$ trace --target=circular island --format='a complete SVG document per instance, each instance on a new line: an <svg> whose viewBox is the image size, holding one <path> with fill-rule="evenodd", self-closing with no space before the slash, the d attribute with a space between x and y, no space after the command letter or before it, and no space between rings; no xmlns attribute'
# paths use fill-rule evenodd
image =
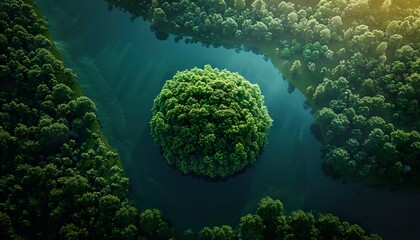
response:
<svg viewBox="0 0 420 240"><path fill-rule="evenodd" d="M257 84L252 84L237 73L233 73L226 70L220 70L207 65L202 69L196 68L176 73L173 78L165 83L159 95L155 98L152 110L152 118L150 122L151 132L155 143L160 149L165 160L183 174L188 174L200 176L211 179L222 179L242 171L255 162L258 156L267 143L267 134L272 121L264 104L264 98Z"/></svg>

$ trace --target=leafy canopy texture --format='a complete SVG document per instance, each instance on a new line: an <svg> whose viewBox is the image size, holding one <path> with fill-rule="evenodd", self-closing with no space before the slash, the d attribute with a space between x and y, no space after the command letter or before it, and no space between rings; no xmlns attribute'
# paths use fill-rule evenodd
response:
<svg viewBox="0 0 420 240"><path fill-rule="evenodd" d="M203 69L195 68L177 73L173 78L165 83L161 91L154 101L152 112L153 116L150 122L152 135L156 144L161 150L166 161L182 173L203 176L211 179L224 178L237 173L249 166L255 161L267 142L267 133L272 121L264 104L264 98L258 86L251 83L238 74L206 65Z"/></svg>

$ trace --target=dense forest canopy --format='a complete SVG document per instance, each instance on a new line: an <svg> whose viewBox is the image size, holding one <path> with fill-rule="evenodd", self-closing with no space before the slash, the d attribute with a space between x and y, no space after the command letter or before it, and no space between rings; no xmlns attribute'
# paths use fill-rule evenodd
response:
<svg viewBox="0 0 420 240"><path fill-rule="evenodd" d="M171 79L166 82L159 94L155 99L152 111L153 116L150 122L152 134L156 145L162 150L165 160L184 174L194 174L213 179L218 178L225 178L238 172L251 165L256 159L267 143L267 133L272 121L264 104L264 100L258 85L251 83L238 74L223 70L214 69L209 64L202 69L196 68L179 72Z"/></svg>
<svg viewBox="0 0 420 240"><path fill-rule="evenodd" d="M253 49L266 55L287 78L292 86L296 86L307 98L306 107L311 107L316 120L312 128L314 133L323 143L322 154L325 161L325 172L333 176L339 176L369 184L376 184L397 187L420 188L420 121L420 92L420 62L419 58L420 30L420 1L360 0L281 1L277 0L183 0L175 1L153 0L120 1L108 0L110 8L117 7L132 12L133 19L140 16L150 20L157 35L163 37L165 32L177 35L176 42L188 35L186 42L200 42L209 45L232 47L236 49Z"/></svg>

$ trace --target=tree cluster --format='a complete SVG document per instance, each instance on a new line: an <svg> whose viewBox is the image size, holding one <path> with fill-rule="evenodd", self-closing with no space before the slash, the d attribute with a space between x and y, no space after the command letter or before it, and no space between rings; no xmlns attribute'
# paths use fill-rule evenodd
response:
<svg viewBox="0 0 420 240"><path fill-rule="evenodd" d="M0 239L139 239L168 239L172 234L172 229L158 210L139 211L129 197L128 190L129 184L121 165L118 155L106 142L100 131L94 103L80 93L73 73L55 55L56 51L48 36L46 21L37 15L33 6L20 0L5 0L0 2L0 159Z"/></svg>
<svg viewBox="0 0 420 240"><path fill-rule="evenodd" d="M330 239L353 240L380 240L381 238L375 234L366 234L365 230L356 224L351 224L345 221L342 221L337 217L331 214L305 212L301 210L295 211L288 215L284 214L283 205L280 200L264 197L259 201L257 209L254 214L249 214L242 216L236 229L226 225L210 227L205 227L196 233L189 230L185 231L184 235L186 239L213 240L234 240L238 239L249 240L261 240L265 239L282 240L309 239L315 239L326 240Z"/></svg>
<svg viewBox="0 0 420 240"><path fill-rule="evenodd" d="M306 106L312 107L323 145L323 156L328 169L338 175L367 183L414 188L420 187L420 136L419 76L420 10L416 1L366 0L322 0L309 3L301 1L246 0L215 0L211 1L191 0L166 1L162 0L137 0L138 5L144 6L141 10L127 6L134 1L122 1L106 0L110 5L120 7L131 12L134 17L141 16L151 20L156 28L179 35L191 36L207 44L212 43L217 46L224 43L239 46L244 44L250 47L264 49L266 55L271 57L282 72L308 98Z"/></svg>
<svg viewBox="0 0 420 240"><path fill-rule="evenodd" d="M203 176L210 178L225 178L238 172L251 165L256 159L267 143L267 134L272 121L264 104L264 100L259 88L256 84L252 84L237 73L232 73L226 70L219 70L207 65L202 69L194 68L190 70L178 72L172 79L167 81L159 94L155 99L152 111L153 116L150 122L151 132L156 144L161 150L166 161L184 174L191 174Z"/></svg>

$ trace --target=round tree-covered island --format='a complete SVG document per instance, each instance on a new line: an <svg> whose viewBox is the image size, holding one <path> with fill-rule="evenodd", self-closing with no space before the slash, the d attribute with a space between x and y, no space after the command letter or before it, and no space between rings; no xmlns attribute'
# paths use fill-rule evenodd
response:
<svg viewBox="0 0 420 240"><path fill-rule="evenodd" d="M151 132L155 143L160 149L165 160L183 174L189 174L212 179L222 179L242 171L254 163L267 143L267 134L272 121L264 104L264 98L257 84L252 84L237 73L233 73L226 70L220 70L207 65L202 69L196 68L176 73L173 78L165 83L159 95L155 98L152 110L152 118L150 122Z"/></svg>

